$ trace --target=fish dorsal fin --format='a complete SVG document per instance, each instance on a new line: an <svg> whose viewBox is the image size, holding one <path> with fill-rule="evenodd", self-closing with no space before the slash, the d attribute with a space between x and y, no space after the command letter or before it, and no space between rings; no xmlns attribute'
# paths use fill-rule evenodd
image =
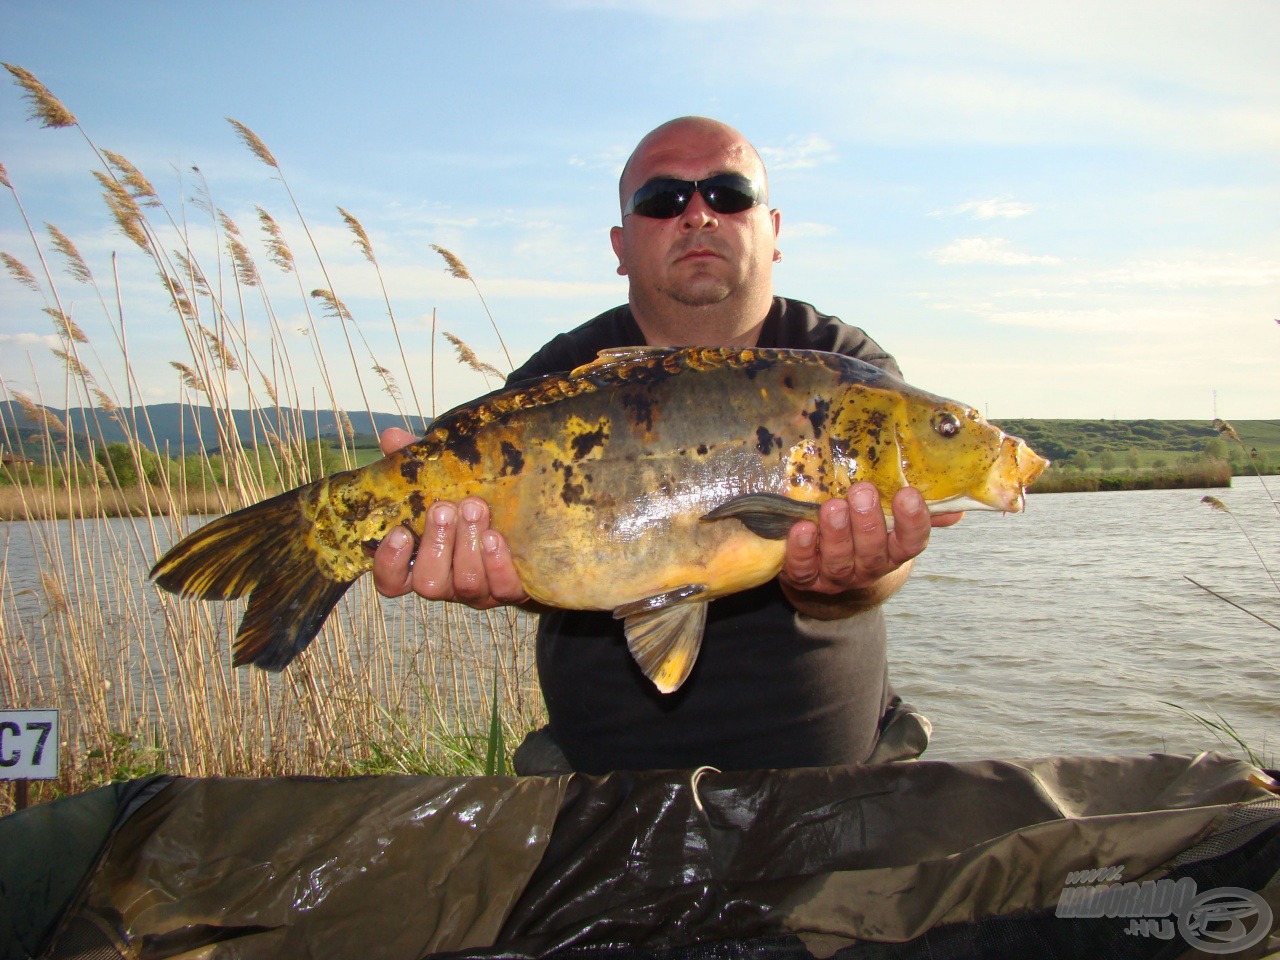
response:
<svg viewBox="0 0 1280 960"><path fill-rule="evenodd" d="M677 348L644 346L633 346L629 347L612 348L599 351L595 359L572 370L569 375L571 379L586 375L596 374L628 361L649 359L675 352Z"/></svg>
<svg viewBox="0 0 1280 960"><path fill-rule="evenodd" d="M675 590L620 606L614 612L615 619L625 619L624 629L629 650L644 674L664 694L675 692L685 682L697 658L701 644L707 616L707 602L692 599L706 590L702 584L681 586Z"/></svg>
<svg viewBox="0 0 1280 960"><path fill-rule="evenodd" d="M751 532L763 538L774 540L784 539L792 526L798 521L807 520L817 522L819 510L818 505L767 492L739 495L700 517L703 522L731 518L739 519Z"/></svg>

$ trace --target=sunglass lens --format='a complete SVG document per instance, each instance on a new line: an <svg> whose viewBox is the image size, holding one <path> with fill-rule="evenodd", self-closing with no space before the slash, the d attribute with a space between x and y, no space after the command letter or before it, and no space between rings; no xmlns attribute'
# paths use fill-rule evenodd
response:
<svg viewBox="0 0 1280 960"><path fill-rule="evenodd" d="M700 190L708 205L714 212L725 214L734 214L748 210L759 201L757 186L746 178L734 175L723 175L710 178L701 183Z"/></svg>
<svg viewBox="0 0 1280 960"><path fill-rule="evenodd" d="M637 191L629 205L632 212L648 218L667 219L676 217L686 208L693 193L692 184L685 181L670 179L663 179L649 182Z"/></svg>

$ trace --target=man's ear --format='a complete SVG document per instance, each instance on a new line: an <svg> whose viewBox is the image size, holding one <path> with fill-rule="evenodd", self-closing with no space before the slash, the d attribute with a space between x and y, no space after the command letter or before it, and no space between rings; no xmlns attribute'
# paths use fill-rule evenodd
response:
<svg viewBox="0 0 1280 960"><path fill-rule="evenodd" d="M610 239L615 255L619 262L616 272L621 276L627 276L627 271L623 249L623 228L616 226L611 228L610 233Z"/></svg>

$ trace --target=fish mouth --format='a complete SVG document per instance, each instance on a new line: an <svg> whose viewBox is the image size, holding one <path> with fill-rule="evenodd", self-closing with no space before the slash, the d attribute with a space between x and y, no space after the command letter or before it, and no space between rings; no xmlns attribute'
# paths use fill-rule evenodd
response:
<svg viewBox="0 0 1280 960"><path fill-rule="evenodd" d="M1032 485L1050 464L1049 460L1038 455L1019 438L1006 435L1001 440L999 453L980 486L954 497L927 503L930 514L972 509L1017 513L1024 511L1026 506L1026 488Z"/></svg>

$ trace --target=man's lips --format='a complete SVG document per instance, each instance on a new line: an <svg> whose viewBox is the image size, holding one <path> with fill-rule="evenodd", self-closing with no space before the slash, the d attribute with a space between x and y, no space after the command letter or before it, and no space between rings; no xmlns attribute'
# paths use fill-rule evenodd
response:
<svg viewBox="0 0 1280 960"><path fill-rule="evenodd" d="M695 261L709 259L724 259L724 256L710 249L700 248L689 251L678 257L676 262L689 261Z"/></svg>

